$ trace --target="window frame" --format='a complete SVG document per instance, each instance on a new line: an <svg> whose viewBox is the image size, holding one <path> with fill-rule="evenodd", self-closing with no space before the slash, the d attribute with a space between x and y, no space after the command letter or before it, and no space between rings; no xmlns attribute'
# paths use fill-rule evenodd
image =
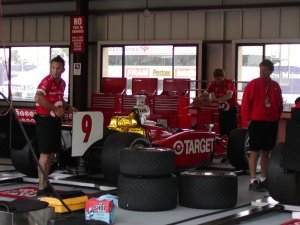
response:
<svg viewBox="0 0 300 225"><path fill-rule="evenodd" d="M137 41L133 42L125 41L118 42L110 41L98 41L97 44L97 76L96 81L97 85L96 88L96 92L100 92L101 85L101 81L103 76L102 71L103 69L102 50L105 47L122 47L124 52L125 46L130 46L130 45L134 46L139 45L137 46L146 45L173 45L173 47L183 47L196 46L197 50L196 51L196 75L195 79L198 80L201 78L202 74L202 41L200 40L186 40L184 41L146 41L148 42L142 41ZM122 77L124 77L125 71L124 72L125 66L125 61L123 57L122 64ZM172 67L172 70L174 70L174 61ZM196 91L195 95L197 95L197 89L196 87ZM197 87L197 82L196 85Z"/></svg>
<svg viewBox="0 0 300 225"><path fill-rule="evenodd" d="M8 79L12 80L11 79L11 75L12 55L11 57L12 52L12 48L20 48L25 47L23 48L33 47L37 47L35 48L42 47L49 47L49 63L50 63L52 51L50 50L57 48L65 48L69 49L68 58L69 56L69 74L67 74L68 80L69 78L68 87L69 92L68 94L68 98L66 102L70 103L72 100L72 89L71 91L72 79L71 72L73 68L71 67L72 63L72 61L70 47L68 44L40 45L28 45L13 44L5 46L6 51L9 51L9 56L7 61L8 73ZM22 107L34 107L35 103L34 99L32 100L15 100L11 99L10 92L9 96L5 96L12 101L15 106ZM0 105L2 105L6 104L4 99L0 99ZM4 52L4 47L1 47L0 50ZM46 73L45 76L47 75Z"/></svg>
<svg viewBox="0 0 300 225"><path fill-rule="evenodd" d="M274 39L258 40L254 39L256 40L234 40L232 43L232 47L234 54L235 52L234 57L233 66L235 73L235 78L237 82L237 87L239 83L245 83L245 81L243 81L239 80L238 73L238 68L239 64L238 59L238 51L240 46L262 46L263 50L262 55L262 59L265 59L266 55L266 45L275 45L294 44L299 44L300 46L300 39L284 39L286 40L278 39ZM284 108L284 113L289 113L291 112L290 108L289 110L285 110ZM243 91L238 89L238 92L243 93ZM238 102L241 102L241 98L240 101ZM299 65L300 67L300 62Z"/></svg>

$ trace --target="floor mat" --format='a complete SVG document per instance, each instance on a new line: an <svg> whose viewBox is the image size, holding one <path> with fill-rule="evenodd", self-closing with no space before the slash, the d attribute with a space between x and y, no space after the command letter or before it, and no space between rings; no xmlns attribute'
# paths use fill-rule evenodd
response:
<svg viewBox="0 0 300 225"><path fill-rule="evenodd" d="M0 191L0 196L4 197L13 198L29 198L36 197L36 193L38 189L38 187L30 186L28 187L24 187ZM63 192L60 190L55 190L58 192Z"/></svg>

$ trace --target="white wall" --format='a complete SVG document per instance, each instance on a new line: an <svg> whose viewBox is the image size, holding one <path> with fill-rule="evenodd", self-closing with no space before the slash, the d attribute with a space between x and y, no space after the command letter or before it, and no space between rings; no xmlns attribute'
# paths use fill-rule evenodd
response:
<svg viewBox="0 0 300 225"><path fill-rule="evenodd" d="M286 7L282 8L242 9L228 10L186 11L152 12L150 10L150 15L142 13L133 13L115 14L103 16L93 16L93 26L89 27L94 31L90 41L97 41L101 40L110 41L131 41L136 40L143 41L156 40L199 40L208 41L208 69L207 73L211 76L212 71L217 67L223 67L231 78L234 78L234 70L232 60L232 50L230 42L236 39L288 39L299 38L299 31L300 27L299 23L300 11L300 7ZM95 24L99 24L99 29L95 29ZM201 73L198 78L201 79Z"/></svg>
<svg viewBox="0 0 300 225"><path fill-rule="evenodd" d="M284 7L280 8L275 8L220 10L210 10L170 11L158 12L150 11L150 14L138 13L126 13L99 15L92 15L89 19L89 41L93 43L89 48L93 54L89 54L90 67L89 72L91 92L96 90L94 83L96 75L96 65L97 60L96 47L95 43L98 41L132 42L137 41L146 43L150 41L157 41L196 40L208 42L208 55L202 57L208 57L208 68L206 72L209 76L216 67L223 67L226 71L227 75L234 79L234 68L231 41L236 39L247 40L254 39L261 40L274 39L283 40L299 38L300 34L300 7ZM54 16L32 17L28 16L26 17L18 17L4 18L1 27L1 32L5 38L6 45L25 45L30 44L41 45L44 43L50 44L69 43L70 35L69 26L70 20L69 16ZM201 79L202 75L200 70L198 79Z"/></svg>

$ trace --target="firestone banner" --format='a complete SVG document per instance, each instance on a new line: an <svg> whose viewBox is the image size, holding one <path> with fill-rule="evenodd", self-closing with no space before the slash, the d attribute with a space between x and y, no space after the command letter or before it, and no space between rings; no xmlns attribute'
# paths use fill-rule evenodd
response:
<svg viewBox="0 0 300 225"><path fill-rule="evenodd" d="M70 25L70 49L71 53L84 53L85 49L84 50L84 45L85 27L85 17L83 16L71 16Z"/></svg>

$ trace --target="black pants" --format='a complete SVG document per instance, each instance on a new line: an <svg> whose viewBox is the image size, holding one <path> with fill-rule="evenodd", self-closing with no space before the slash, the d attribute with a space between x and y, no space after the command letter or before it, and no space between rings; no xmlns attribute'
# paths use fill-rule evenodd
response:
<svg viewBox="0 0 300 225"><path fill-rule="evenodd" d="M35 116L36 124L36 129L38 142L38 146L39 152L48 154L53 153L55 153L61 150L61 120L50 116L41 116L37 115Z"/></svg>
<svg viewBox="0 0 300 225"><path fill-rule="evenodd" d="M220 133L221 135L225 135L229 136L230 132L235 129L237 128L237 108L235 107L233 108L232 108L227 111L219 110L219 123Z"/></svg>
<svg viewBox="0 0 300 225"><path fill-rule="evenodd" d="M261 121L252 121L249 126L248 128L249 134L249 146L250 150L257 150L255 151L264 150L272 150L274 147L276 143L279 123L277 121L273 122Z"/></svg>

